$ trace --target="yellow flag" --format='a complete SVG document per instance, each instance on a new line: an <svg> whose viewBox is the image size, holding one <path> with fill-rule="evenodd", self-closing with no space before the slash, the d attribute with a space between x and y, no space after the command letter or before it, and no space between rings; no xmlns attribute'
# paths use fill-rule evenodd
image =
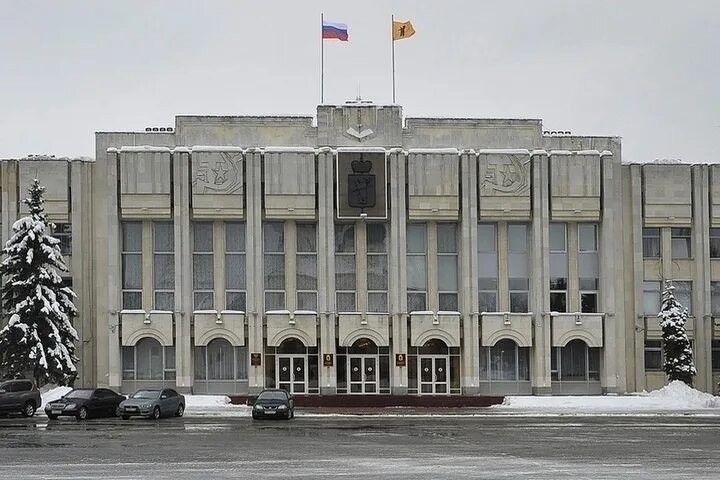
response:
<svg viewBox="0 0 720 480"><path fill-rule="evenodd" d="M392 36L394 41L408 38L414 35L415 31L411 22L410 21L404 22L393 21L392 30Z"/></svg>

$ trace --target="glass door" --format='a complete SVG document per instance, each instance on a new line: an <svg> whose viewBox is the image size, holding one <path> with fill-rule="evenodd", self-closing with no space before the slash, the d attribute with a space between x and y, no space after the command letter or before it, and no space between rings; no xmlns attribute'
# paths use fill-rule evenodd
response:
<svg viewBox="0 0 720 480"><path fill-rule="evenodd" d="M289 392L295 394L303 394L307 392L307 359L305 355L279 355L277 358L277 382L278 388L284 389Z"/></svg>
<svg viewBox="0 0 720 480"><path fill-rule="evenodd" d="M377 393L377 366L378 362L376 356L353 355L348 357L348 375L350 387L350 393L357 394L372 394Z"/></svg>
<svg viewBox="0 0 720 480"><path fill-rule="evenodd" d="M447 370L449 363L449 358L446 356L418 356L419 369L418 373L419 387L419 394L445 394L449 393L449 376Z"/></svg>

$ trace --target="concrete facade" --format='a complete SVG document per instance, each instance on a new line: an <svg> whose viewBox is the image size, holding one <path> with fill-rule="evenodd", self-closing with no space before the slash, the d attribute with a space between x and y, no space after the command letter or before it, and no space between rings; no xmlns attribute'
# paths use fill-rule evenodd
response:
<svg viewBox="0 0 720 480"><path fill-rule="evenodd" d="M660 295L653 289L667 278L676 281L692 306L688 330L693 343L699 389L712 392L720 377L720 338L720 246L720 167L712 164L623 164L620 138L544 134L540 120L402 118L401 107L350 103L318 106L316 125L311 117L230 117L178 116L172 132L97 132L95 161L40 158L5 160L0 165L3 239L22 212L19 201L29 180L36 176L48 186L47 207L52 221L72 225L70 276L78 298L81 384L108 386L124 391L165 383L186 392L253 393L278 385L299 394L578 394L648 390L666 383L656 362L662 351L659 326L650 311ZM350 155L372 158L377 206L364 211L346 206Z"/></svg>

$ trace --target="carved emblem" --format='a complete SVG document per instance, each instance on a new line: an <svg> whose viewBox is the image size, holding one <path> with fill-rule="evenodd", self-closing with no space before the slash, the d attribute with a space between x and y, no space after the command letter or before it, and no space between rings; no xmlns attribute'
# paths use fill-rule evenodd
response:
<svg viewBox="0 0 720 480"><path fill-rule="evenodd" d="M375 129L377 125L377 113L374 107L346 107L343 109L344 121L343 127L345 130L344 135L360 142L367 140L375 136Z"/></svg>
<svg viewBox="0 0 720 480"><path fill-rule="evenodd" d="M372 162L363 159L361 154L359 160L355 160L351 162L351 166L353 173L348 174L348 205L353 208L358 208L362 209L375 207L376 201L376 176L371 172L372 168Z"/></svg>
<svg viewBox="0 0 720 480"><path fill-rule="evenodd" d="M215 193L233 194L242 188L242 157L241 153L220 152L199 155L199 162L193 166L194 174L192 182L194 194Z"/></svg>
<svg viewBox="0 0 720 480"><path fill-rule="evenodd" d="M523 195L528 193L530 188L529 179L529 159L523 162L517 155L507 155L507 162L488 163L486 167L484 178L480 186L481 193L487 195Z"/></svg>

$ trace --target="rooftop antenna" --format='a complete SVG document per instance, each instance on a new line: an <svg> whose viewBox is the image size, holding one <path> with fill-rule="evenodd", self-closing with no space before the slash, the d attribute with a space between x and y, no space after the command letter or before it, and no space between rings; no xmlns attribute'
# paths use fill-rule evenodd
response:
<svg viewBox="0 0 720 480"><path fill-rule="evenodd" d="M357 91L356 102L360 103L362 99L361 98L360 90L361 92L360 85L360 81L358 81L357 87Z"/></svg>

